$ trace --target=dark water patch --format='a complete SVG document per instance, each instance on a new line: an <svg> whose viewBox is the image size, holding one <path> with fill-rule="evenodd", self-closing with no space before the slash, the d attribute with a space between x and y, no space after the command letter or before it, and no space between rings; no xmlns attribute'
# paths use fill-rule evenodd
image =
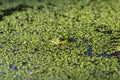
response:
<svg viewBox="0 0 120 80"><path fill-rule="evenodd" d="M120 51L115 51L117 52L113 52L111 55L111 57L116 58L119 60L116 62L120 63Z"/></svg>
<svg viewBox="0 0 120 80"><path fill-rule="evenodd" d="M1 74L4 75L7 73L3 71L2 70Z"/></svg>
<svg viewBox="0 0 120 80"><path fill-rule="evenodd" d="M77 39L75 38L68 38L68 42L77 42Z"/></svg>
<svg viewBox="0 0 120 80"><path fill-rule="evenodd" d="M43 0L38 0L38 2L43 2Z"/></svg>
<svg viewBox="0 0 120 80"><path fill-rule="evenodd" d="M67 39L61 37L60 36L59 41L63 41Z"/></svg>
<svg viewBox="0 0 120 80"><path fill-rule="evenodd" d="M0 6L1 5L4 3L0 2Z"/></svg>
<svg viewBox="0 0 120 80"><path fill-rule="evenodd" d="M120 30L114 30L114 32L120 32Z"/></svg>
<svg viewBox="0 0 120 80"><path fill-rule="evenodd" d="M28 9L26 8L32 8L34 7L23 4L21 4L17 6L16 7L3 10L0 11L3 12L3 15L0 15L0 22L3 18L4 17L12 14L16 11L24 11Z"/></svg>
<svg viewBox="0 0 120 80"><path fill-rule="evenodd" d="M22 62L22 66L26 66L28 62Z"/></svg>
<svg viewBox="0 0 120 80"><path fill-rule="evenodd" d="M40 10L44 8L44 6L38 6L38 10Z"/></svg>
<svg viewBox="0 0 120 80"><path fill-rule="evenodd" d="M120 39L120 36L115 36L110 38L113 40L116 40Z"/></svg>
<svg viewBox="0 0 120 80"><path fill-rule="evenodd" d="M1 42L0 44L0 48L4 48L5 42Z"/></svg>
<svg viewBox="0 0 120 80"><path fill-rule="evenodd" d="M90 46L88 46L88 48L86 52L84 53L87 55L91 57L91 59L93 55L92 52L92 47Z"/></svg>
<svg viewBox="0 0 120 80"><path fill-rule="evenodd" d="M107 34L112 34L113 30L110 30L106 31L102 31L102 33Z"/></svg>
<svg viewBox="0 0 120 80"><path fill-rule="evenodd" d="M108 52L103 52L102 54L96 53L93 54L93 51L91 46L88 46L88 48L86 52L83 53L86 55L87 55L92 58L93 57L95 56L100 57L112 58L113 57L120 59L120 51L117 51L113 53L109 54L106 53Z"/></svg>
<svg viewBox="0 0 120 80"><path fill-rule="evenodd" d="M100 30L102 28L98 27L97 29L95 29L96 32L100 32L105 34L113 34L113 32L117 32L119 36L120 35L120 30L104 30L104 31L102 31ZM115 38L114 36L113 38ZM98 28L99 28L99 29Z"/></svg>
<svg viewBox="0 0 120 80"><path fill-rule="evenodd" d="M14 64L10 64L9 67L11 69L18 71L17 65L16 67Z"/></svg>
<svg viewBox="0 0 120 80"><path fill-rule="evenodd" d="M95 53L94 56L101 57L101 54Z"/></svg>
<svg viewBox="0 0 120 80"><path fill-rule="evenodd" d="M14 2L16 0L8 0L8 2Z"/></svg>
<svg viewBox="0 0 120 80"><path fill-rule="evenodd" d="M95 31L106 34L112 34L113 30L103 31L102 31L98 29L95 30Z"/></svg>
<svg viewBox="0 0 120 80"><path fill-rule="evenodd" d="M1 31L0 30L0 34L3 34L5 32Z"/></svg>
<svg viewBox="0 0 120 80"><path fill-rule="evenodd" d="M96 53L92 56L102 57L111 58L111 55L110 55L105 52L101 54Z"/></svg>
<svg viewBox="0 0 120 80"><path fill-rule="evenodd" d="M50 2L52 1L48 1L47 5L49 9L49 7L55 7L56 5L52 3Z"/></svg>
<svg viewBox="0 0 120 80"><path fill-rule="evenodd" d="M101 57L110 58L108 59L113 58L117 58L119 63L120 61L120 51L113 52L112 54L107 54L107 52L101 53L103 54L97 54L99 53L92 54L92 48L90 47L88 47L87 52L86 50L85 55L87 55L92 58L92 57L96 56L97 57Z"/></svg>
<svg viewBox="0 0 120 80"><path fill-rule="evenodd" d="M80 48L80 45L77 45L76 48Z"/></svg>
<svg viewBox="0 0 120 80"><path fill-rule="evenodd" d="M66 76L68 77L66 78L71 79L71 76L69 75Z"/></svg>
<svg viewBox="0 0 120 80"><path fill-rule="evenodd" d="M111 40L111 42L110 40L111 44L115 44L120 45L120 40Z"/></svg>
<svg viewBox="0 0 120 80"><path fill-rule="evenodd" d="M103 57L110 58L112 56L110 55L105 52L100 55Z"/></svg>
<svg viewBox="0 0 120 80"><path fill-rule="evenodd" d="M120 59L120 51L115 51L117 52L113 52L111 55L112 57L116 57L116 58Z"/></svg>

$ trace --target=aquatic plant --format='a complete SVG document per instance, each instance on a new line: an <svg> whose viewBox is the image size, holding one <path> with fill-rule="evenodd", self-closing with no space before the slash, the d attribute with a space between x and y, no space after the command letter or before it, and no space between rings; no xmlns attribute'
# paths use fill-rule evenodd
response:
<svg viewBox="0 0 120 80"><path fill-rule="evenodd" d="M56 80L60 79L65 80L74 80L72 79L79 80L98 80L96 79L102 80L106 79L107 80L119 80L120 71L119 46L120 40L119 36L120 36L120 12L119 4L120 0L87 0L30 0L21 0L20 2L17 0L6 0L0 2L0 57L0 80L21 80L26 79L31 80L36 79L34 80L43 79Z"/></svg>

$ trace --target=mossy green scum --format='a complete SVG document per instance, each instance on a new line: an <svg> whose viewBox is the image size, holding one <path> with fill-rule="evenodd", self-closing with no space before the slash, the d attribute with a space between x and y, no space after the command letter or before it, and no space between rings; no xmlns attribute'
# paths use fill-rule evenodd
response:
<svg viewBox="0 0 120 80"><path fill-rule="evenodd" d="M120 41L120 0L0 0L0 80L120 80L120 59L111 56L114 52L119 54L120 46L119 47ZM92 54L92 58L84 53Z"/></svg>

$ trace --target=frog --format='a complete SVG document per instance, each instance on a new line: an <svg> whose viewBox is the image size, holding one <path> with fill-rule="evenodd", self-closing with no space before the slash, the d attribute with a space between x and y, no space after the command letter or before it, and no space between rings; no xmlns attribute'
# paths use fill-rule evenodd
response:
<svg viewBox="0 0 120 80"><path fill-rule="evenodd" d="M67 44L68 43L68 39L62 37L59 37L51 39L51 43L55 45L60 45Z"/></svg>

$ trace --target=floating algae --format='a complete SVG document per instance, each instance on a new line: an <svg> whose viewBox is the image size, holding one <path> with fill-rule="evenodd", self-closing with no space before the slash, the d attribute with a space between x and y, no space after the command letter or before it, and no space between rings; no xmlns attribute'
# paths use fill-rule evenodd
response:
<svg viewBox="0 0 120 80"><path fill-rule="evenodd" d="M112 38L111 39L111 45L113 50L113 54L112 52L111 56L116 57L120 59L120 31L115 31L113 34Z"/></svg>
<svg viewBox="0 0 120 80"><path fill-rule="evenodd" d="M114 31L114 32L111 36L111 41L110 41L112 49L114 49L116 51L120 51L120 31Z"/></svg>

